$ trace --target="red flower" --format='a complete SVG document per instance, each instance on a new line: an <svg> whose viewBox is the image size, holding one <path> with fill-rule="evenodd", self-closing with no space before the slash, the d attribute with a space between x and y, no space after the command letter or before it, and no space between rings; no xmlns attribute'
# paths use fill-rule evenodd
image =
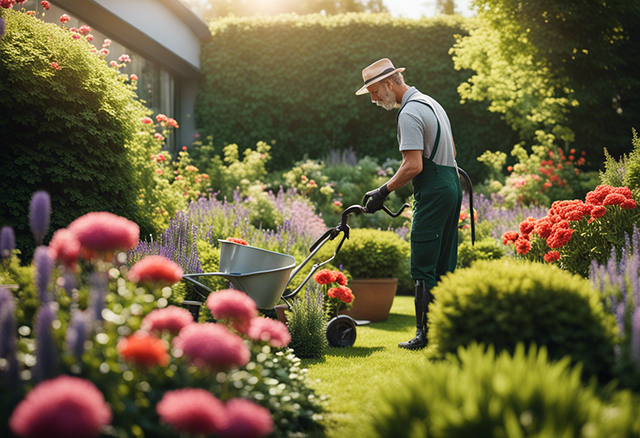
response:
<svg viewBox="0 0 640 438"><path fill-rule="evenodd" d="M561 255L557 252L559 251L551 251L544 255L544 260L548 263L552 263L555 261L559 260L560 256Z"/></svg>
<svg viewBox="0 0 640 438"><path fill-rule="evenodd" d="M85 25L81 26L80 26L79 30L78 30L80 34L85 35L85 36L89 34L91 32L91 28L89 26Z"/></svg>
<svg viewBox="0 0 640 438"><path fill-rule="evenodd" d="M273 431L273 421L269 411L265 408L251 401L245 399L235 398L228 401L225 406L228 423L227 427L221 431L220 436L224 438L259 438L269 436Z"/></svg>
<svg viewBox="0 0 640 438"><path fill-rule="evenodd" d="M6 9L8 9L12 7L15 2L15 0L0 0L0 6Z"/></svg>
<svg viewBox="0 0 640 438"><path fill-rule="evenodd" d="M330 298L334 298L334 299L338 297L338 288L330 288L327 293Z"/></svg>
<svg viewBox="0 0 640 438"><path fill-rule="evenodd" d="M170 425L178 431L194 435L218 435L228 424L225 408L222 402L211 393L203 389L185 388L166 392L156 406L156 410L162 422Z"/></svg>
<svg viewBox="0 0 640 438"><path fill-rule="evenodd" d="M158 114L156 117L156 119L158 123L163 122L167 122L168 120L167 116L163 114Z"/></svg>
<svg viewBox="0 0 640 438"><path fill-rule="evenodd" d="M626 201L627 199L625 196L617 193L611 193L606 196L603 202L604 207L605 206L612 205L620 205Z"/></svg>
<svg viewBox="0 0 640 438"><path fill-rule="evenodd" d="M348 282L348 280L344 273L340 271L334 271L336 275L335 283L336 282L342 286L346 286Z"/></svg>
<svg viewBox="0 0 640 438"><path fill-rule="evenodd" d="M88 250L97 252L104 251L127 250L131 249L137 246L139 239L139 228L137 224L124 218L108 212L91 212L73 221L68 227L70 231L74 232L80 241L82 247Z"/></svg>
<svg viewBox="0 0 640 438"><path fill-rule="evenodd" d="M531 249L531 245L530 241L523 236L520 236L515 243L515 248L517 253L519 254L526 255Z"/></svg>
<svg viewBox="0 0 640 438"><path fill-rule="evenodd" d="M129 280L135 283L141 282L155 284L174 284L180 281L183 276L183 269L176 263L162 256L156 255L150 255L136 263L129 271Z"/></svg>
<svg viewBox="0 0 640 438"><path fill-rule="evenodd" d="M146 368L152 367L157 365L164 366L168 365L170 358L164 343L162 340L147 332L143 331L137 331L132 335L119 341L117 346L119 354L127 361Z"/></svg>
<svg viewBox="0 0 640 438"><path fill-rule="evenodd" d="M131 80L134 81L138 81L138 76L134 74L133 73L130 77Z"/></svg>
<svg viewBox="0 0 640 438"><path fill-rule="evenodd" d="M110 406L106 403L102 394L94 384L87 380L66 375L40 382L18 405L13 412L9 421L10 427L14 434L25 437L96 437L100 432L101 428L111 422L112 414Z"/></svg>
<svg viewBox="0 0 640 438"><path fill-rule="evenodd" d="M248 242L240 238L230 237L229 236L226 240L230 242L231 242L243 245L248 245Z"/></svg>
<svg viewBox="0 0 640 438"><path fill-rule="evenodd" d="M54 233L49 245L50 257L53 259L63 263L70 269L75 269L80 252L81 245L80 242L75 234L67 229L59 229Z"/></svg>
<svg viewBox="0 0 640 438"><path fill-rule="evenodd" d="M251 324L251 320L258 315L256 304L249 296L240 291L232 289L228 289L212 293L208 297L206 303L215 319L231 323L236 330L241 333L247 333Z"/></svg>
<svg viewBox="0 0 640 438"><path fill-rule="evenodd" d="M519 225L519 229L521 234L524 235L529 235L534 229L536 221L533 217L529 217Z"/></svg>
<svg viewBox="0 0 640 438"><path fill-rule="evenodd" d="M591 218L594 219L599 218L605 215L606 211L605 207L601 205L598 205L593 208L591 212Z"/></svg>
<svg viewBox="0 0 640 438"><path fill-rule="evenodd" d="M142 123L145 124L152 124L153 122L153 120L149 117L143 117L141 120Z"/></svg>
<svg viewBox="0 0 640 438"><path fill-rule="evenodd" d="M339 299L348 304L352 302L354 297L352 292L351 289L345 286L339 286L338 288L337 295Z"/></svg>
<svg viewBox="0 0 640 438"><path fill-rule="evenodd" d="M193 318L190 312L186 309L174 306L169 306L163 309L155 309L143 318L141 325L142 330L157 332L161 332L165 330L175 335L179 333L181 329L190 324L193 323Z"/></svg>
<svg viewBox="0 0 640 438"><path fill-rule="evenodd" d="M534 232L541 237L545 239L551 234L552 230L552 224L549 218L545 217L537 221L534 227Z"/></svg>
<svg viewBox="0 0 640 438"><path fill-rule="evenodd" d="M222 325L213 323L205 323L203 324L191 324L183 328L178 336L172 340L174 347L181 350L196 366L209 367L215 370L221 371L246 365L250 359L250 350L240 337L232 333Z"/></svg>
<svg viewBox="0 0 640 438"><path fill-rule="evenodd" d="M270 318L258 317L252 320L248 333L249 338L258 341L268 342L272 346L278 348L284 348L289 344L291 337L286 325L279 321Z"/></svg>
<svg viewBox="0 0 640 438"><path fill-rule="evenodd" d="M503 234L502 239L503 244L506 245L513 243L518 239L519 235L517 232L513 231L508 231Z"/></svg>
<svg viewBox="0 0 640 438"><path fill-rule="evenodd" d="M60 22L64 24L65 23L70 21L70 17L66 14L64 14L59 18Z"/></svg>
<svg viewBox="0 0 640 438"><path fill-rule="evenodd" d="M569 228L560 228L555 231L548 237L546 241L548 246L553 249L559 248L563 246L570 241L574 230Z"/></svg>
<svg viewBox="0 0 640 438"><path fill-rule="evenodd" d="M635 200L631 199L627 199L621 204L621 208L627 210L631 209L636 208L637 205Z"/></svg>
<svg viewBox="0 0 640 438"><path fill-rule="evenodd" d="M46 10L49 10L49 6L50 6L48 1L47 0L43 0L41 3L42 7Z"/></svg>
<svg viewBox="0 0 640 438"><path fill-rule="evenodd" d="M314 279L319 285L329 284L335 282L337 279L336 271L328 270L329 269L324 269L319 271L315 274Z"/></svg>
<svg viewBox="0 0 640 438"><path fill-rule="evenodd" d="M61 70L61 68L57 62L52 62L50 65L52 69L57 70Z"/></svg>

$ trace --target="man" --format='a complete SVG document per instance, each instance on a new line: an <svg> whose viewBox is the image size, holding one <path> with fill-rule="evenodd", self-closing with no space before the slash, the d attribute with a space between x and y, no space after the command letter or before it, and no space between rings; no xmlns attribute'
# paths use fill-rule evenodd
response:
<svg viewBox="0 0 640 438"><path fill-rule="evenodd" d="M462 193L456 161L456 152L449 119L443 108L432 98L405 84L401 73L405 68L395 68L390 60L385 58L375 62L362 71L364 86L357 91L356 95L370 93L372 102L388 110L399 108L397 119L397 138L403 159L400 167L393 177L381 187L366 194L368 214L380 210L388 194L411 181L414 189L414 203L411 236L411 275L415 285L415 307L417 330L415 338L398 344L401 348L418 349L426 347L427 309L433 300L432 289L444 274L454 271L457 260L458 223L462 198Z"/></svg>

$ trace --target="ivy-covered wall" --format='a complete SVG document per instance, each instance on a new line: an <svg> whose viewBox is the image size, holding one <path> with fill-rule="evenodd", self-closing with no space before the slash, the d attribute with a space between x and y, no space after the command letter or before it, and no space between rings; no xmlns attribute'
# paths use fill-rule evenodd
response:
<svg viewBox="0 0 640 438"><path fill-rule="evenodd" d="M477 181L482 179L483 166L475 159L488 149L509 152L518 139L498 115L487 112L485 103L469 102L462 104L456 89L471 73L455 70L449 52L456 34L466 34L467 18L446 16L417 20L393 18L386 14L346 14L333 16L311 15L303 16L289 15L272 17L228 18L211 22L212 39L203 48L202 67L207 79L200 89L196 107L197 126L202 135L211 135L217 148L235 142L243 149L254 146L259 141L274 141L272 165L283 168L304 157L321 158L331 149L353 148L359 155L400 158L396 138L396 111L387 112L370 103L369 96L355 96L355 92L362 84L361 70L378 59L388 56L397 67L405 67L405 82L440 101L449 114L458 151L458 163Z"/></svg>

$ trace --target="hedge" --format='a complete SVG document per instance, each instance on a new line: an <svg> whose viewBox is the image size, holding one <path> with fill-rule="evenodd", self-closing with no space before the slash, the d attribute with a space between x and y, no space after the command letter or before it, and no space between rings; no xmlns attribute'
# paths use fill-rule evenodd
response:
<svg viewBox="0 0 640 438"><path fill-rule="evenodd" d="M224 144L237 143L241 150L254 146L259 141L274 141L272 165L284 168L307 155L311 158L323 158L330 150L353 148L360 157L367 155L382 159L390 157L399 158L396 136L396 111L387 112L371 104L369 96L355 96L355 92L362 84L361 70L378 58L389 57L397 67L404 67L406 83L437 99L449 113L458 152L458 163L477 181L481 179L482 165L475 159L487 149L509 152L516 141L514 133L498 116L486 110L487 104L474 102L460 103L457 87L471 75L469 71L455 71L449 51L454 42L454 34L466 34L470 20L457 16L443 16L416 20L391 17L387 14L352 14L328 16L322 15L226 18L211 22L212 39L203 46L202 69L206 76L197 96L195 116L200 134L212 135L218 152Z"/></svg>
<svg viewBox="0 0 640 438"><path fill-rule="evenodd" d="M52 209L51 224L47 240L56 229L65 227L74 219L90 211L108 211L128 218L140 224L142 235L154 231L149 215L144 215L137 200L143 176L136 169L136 162L148 159L148 153L140 145L141 118L150 113L135 97L135 93L124 81L124 77L108 66L105 61L91 52L89 45L84 39L74 40L70 32L53 24L47 24L33 16L4 8L0 15L6 19L6 33L0 41L0 139L2 159L0 163L0 224L14 227L18 248L23 252L22 261L27 262L33 250L34 242L29 229L28 212L31 195L38 190L46 190L51 195Z"/></svg>

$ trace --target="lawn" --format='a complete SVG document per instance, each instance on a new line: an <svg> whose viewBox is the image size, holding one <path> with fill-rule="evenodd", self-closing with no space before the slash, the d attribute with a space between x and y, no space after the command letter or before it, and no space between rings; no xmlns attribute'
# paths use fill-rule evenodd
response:
<svg viewBox="0 0 640 438"><path fill-rule="evenodd" d="M398 342L409 340L415 333L414 300L409 296L396 296L389 317L387 321L357 327L357 338L353 347L340 349L330 348L323 359L303 359L303 364L309 371L309 384L315 389L317 394L327 396L326 412L323 421L328 437L355 436L366 422L375 405L380 391L389 391L393 386L393 380L402 374L405 369L427 359L423 351L410 351L398 348Z"/></svg>

